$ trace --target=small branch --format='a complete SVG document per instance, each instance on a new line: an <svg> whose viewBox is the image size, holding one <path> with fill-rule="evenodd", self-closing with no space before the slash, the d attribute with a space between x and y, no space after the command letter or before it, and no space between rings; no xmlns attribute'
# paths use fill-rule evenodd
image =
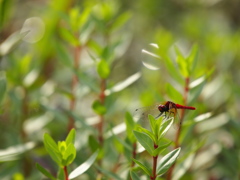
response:
<svg viewBox="0 0 240 180"><path fill-rule="evenodd" d="M76 99L75 90L78 83L79 83L77 75L73 75L71 85L71 89L72 97L70 101L70 111L73 111L75 109L76 103ZM80 62L79 63L80 59L81 48L80 46L76 46L74 49L74 67L76 71L78 70ZM74 129L74 118L71 116L69 116L68 131L70 131L73 127Z"/></svg>
<svg viewBox="0 0 240 180"><path fill-rule="evenodd" d="M150 178L151 180L155 180L157 176L156 172L157 174L157 164L158 154L157 156L153 156L153 163L152 176ZM157 149L158 147L158 145L154 144L154 149Z"/></svg>
<svg viewBox="0 0 240 180"><path fill-rule="evenodd" d="M100 121L98 125L98 131L99 133L98 137L100 145L103 146L103 132L104 120L104 116L102 115L99 116L100 120ZM107 80L103 79L101 81L100 87L101 91L99 95L99 99L101 104L104 105L105 100L105 96L104 92L106 88L106 81Z"/></svg>
<svg viewBox="0 0 240 180"><path fill-rule="evenodd" d="M101 148L102 147L103 147L104 142L103 133L104 121L104 117L103 115L99 115L99 118L100 120L97 126L98 132L98 140ZM101 104L104 105L105 100L105 96L104 92L106 88L106 81L105 79L101 79L100 87L101 91L99 95L99 99ZM101 167L101 158L98 162L98 163Z"/></svg>
<svg viewBox="0 0 240 180"><path fill-rule="evenodd" d="M69 180L68 175L67 166L65 166L63 167L65 180Z"/></svg>
<svg viewBox="0 0 240 180"><path fill-rule="evenodd" d="M180 120L180 124L176 135L175 144L175 148L178 148L179 146L179 142L181 131L183 121L184 117L185 111L183 108L181 111ZM189 90L189 79L188 76L185 80L185 85L183 97L183 105L187 105L187 98Z"/></svg>
<svg viewBox="0 0 240 180"><path fill-rule="evenodd" d="M137 144L135 141L133 144L132 157L134 159L136 159L137 151L136 153L137 148ZM132 159L131 167L134 167L135 163Z"/></svg>
<svg viewBox="0 0 240 180"><path fill-rule="evenodd" d="M180 145L179 141L182 127L183 122L185 113L185 111L183 108L181 111L180 120L180 124L176 134L175 141L175 149L179 147ZM183 97L183 105L187 105L187 100L189 89L189 84L190 80L189 77L186 77L185 81L185 85ZM171 180L172 178L173 171L175 167L175 164L177 163L174 163L169 170L167 176L167 180Z"/></svg>

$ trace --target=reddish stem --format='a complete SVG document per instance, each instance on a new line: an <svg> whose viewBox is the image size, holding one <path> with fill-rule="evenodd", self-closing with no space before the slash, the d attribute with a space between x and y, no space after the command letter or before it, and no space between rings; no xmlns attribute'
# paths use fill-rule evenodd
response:
<svg viewBox="0 0 240 180"><path fill-rule="evenodd" d="M180 124L176 134L175 141L175 149L179 147L180 146L179 143L180 145L179 141L182 127L183 120L184 118L185 110L183 109L181 109L180 122ZM188 76L185 80L185 85L183 97L183 105L186 106L187 104L187 98L189 90L189 84L190 80ZM177 163L174 163L169 170L167 176L167 180L171 180L173 171L175 167L175 164Z"/></svg>
<svg viewBox="0 0 240 180"><path fill-rule="evenodd" d="M103 146L103 132L104 120L104 116L102 115L99 116L100 120L100 121L98 125L98 133L99 133L98 137L100 145ZM106 88L106 81L107 80L103 79L101 81L100 88L101 86L101 91L99 95L99 99L101 104L104 105L105 100L105 96L104 92Z"/></svg>
<svg viewBox="0 0 240 180"><path fill-rule="evenodd" d="M136 159L137 151L136 153L137 148L137 144L135 141L133 144L132 157L134 159ZM136 162L132 161L131 166L132 167L134 167L135 163Z"/></svg>
<svg viewBox="0 0 240 180"><path fill-rule="evenodd" d="M157 176L157 164L158 154L157 156L153 156L153 163L152 176L150 178L151 180L155 180ZM157 149L158 147L158 145L156 144L154 144L154 149Z"/></svg>
<svg viewBox="0 0 240 180"><path fill-rule="evenodd" d="M63 167L65 180L69 180L68 175L67 166L65 166Z"/></svg>
<svg viewBox="0 0 240 180"><path fill-rule="evenodd" d="M71 86L72 97L70 101L70 111L73 111L75 109L76 103L76 99L75 90L78 83L79 83L77 75L73 75L72 79ZM80 62L79 63L80 59L81 48L80 46L76 46L74 49L74 66L75 70L78 70ZM69 116L68 130L70 131L73 127L74 129L74 118L71 116Z"/></svg>
<svg viewBox="0 0 240 180"><path fill-rule="evenodd" d="M103 147L104 140L103 135L104 120L104 116L103 115L99 115L99 118L100 120L97 126L98 132L98 140L101 147ZM99 100L102 105L104 105L105 100L105 96L104 92L106 88L106 81L105 79L101 79L100 87L101 91L99 95ZM99 166L101 166L101 162L102 163L100 159L98 162Z"/></svg>

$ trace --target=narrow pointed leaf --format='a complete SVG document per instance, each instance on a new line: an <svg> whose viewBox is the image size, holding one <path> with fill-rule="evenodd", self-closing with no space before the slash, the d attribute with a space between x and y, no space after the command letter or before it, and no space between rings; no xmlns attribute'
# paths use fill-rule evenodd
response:
<svg viewBox="0 0 240 180"><path fill-rule="evenodd" d="M146 134L151 138L153 142L155 142L156 145L157 143L157 141L153 133L146 129L141 127L142 126L140 126L136 128L137 131L142 132Z"/></svg>
<svg viewBox="0 0 240 180"><path fill-rule="evenodd" d="M189 70L190 74L194 69L196 67L198 55L198 46L195 44L192 48L190 53L187 59L188 63Z"/></svg>
<svg viewBox="0 0 240 180"><path fill-rule="evenodd" d="M36 168L43 174L47 177L52 180L56 180L56 178L49 172L43 167L39 164L37 162L36 164Z"/></svg>
<svg viewBox="0 0 240 180"><path fill-rule="evenodd" d="M23 32L22 33L18 31L14 33L7 38L4 42L0 44L0 57L6 55L12 51L12 50L22 39L23 38L29 33L29 31Z"/></svg>
<svg viewBox="0 0 240 180"><path fill-rule="evenodd" d="M72 163L76 156L76 149L72 143L70 143L67 147L67 148L64 153L62 159L65 160L65 164L63 164L63 166L67 166Z"/></svg>
<svg viewBox="0 0 240 180"><path fill-rule="evenodd" d="M104 177L108 177L108 179L120 180L124 180L117 175L117 174L110 171L105 168L102 168L96 165L97 166L93 166L95 167L101 172L102 172L103 175L104 173Z"/></svg>
<svg viewBox="0 0 240 180"><path fill-rule="evenodd" d="M53 160L59 165L61 165L61 155L59 151L58 147L56 143L51 137L50 135L46 134L44 134L44 144L45 148Z"/></svg>
<svg viewBox="0 0 240 180"><path fill-rule="evenodd" d="M142 132L134 131L134 134L138 141L147 151L150 155L152 155L154 148L153 149L154 145L153 140L146 134Z"/></svg>
<svg viewBox="0 0 240 180"><path fill-rule="evenodd" d="M101 147L100 146L100 145L98 141L95 136L91 135L90 135L88 139L88 144L92 151L94 152Z"/></svg>
<svg viewBox="0 0 240 180"><path fill-rule="evenodd" d="M74 144L75 140L75 136L76 132L75 134L75 129L72 129L69 133L66 139L66 143L67 145L71 143Z"/></svg>
<svg viewBox="0 0 240 180"><path fill-rule="evenodd" d="M139 167L149 176L151 176L151 169L150 169L146 166L137 160L135 159L131 159L137 164L138 164Z"/></svg>
<svg viewBox="0 0 240 180"><path fill-rule="evenodd" d="M106 113L106 107L98 100L97 100L93 102L92 107L95 112L96 113L100 115L102 115Z"/></svg>
<svg viewBox="0 0 240 180"><path fill-rule="evenodd" d="M164 136L171 126L173 124L174 118L173 117L169 119L164 122L161 126L159 130L159 137L158 135L159 139Z"/></svg>
<svg viewBox="0 0 240 180"><path fill-rule="evenodd" d="M182 99L182 95L179 91L175 89L175 87L168 83L166 85L166 91L168 92L168 96L170 99L174 99L176 101L180 103L180 102Z"/></svg>
<svg viewBox="0 0 240 180"><path fill-rule="evenodd" d="M104 79L108 78L108 77L110 73L110 69L109 65L105 60L101 60L97 65L97 71L99 75L102 79Z"/></svg>
<svg viewBox="0 0 240 180"><path fill-rule="evenodd" d="M137 180L141 179L134 171L130 171L130 175L132 180Z"/></svg>
<svg viewBox="0 0 240 180"><path fill-rule="evenodd" d="M129 112L128 111L125 115L125 119L126 129L127 136L132 143L136 141L136 139L133 133L133 130L136 125L136 124L133 119L133 118Z"/></svg>
<svg viewBox="0 0 240 180"><path fill-rule="evenodd" d="M121 82L118 83L110 89L105 90L104 92L106 96L107 96L113 93L118 92L125 89L127 87L135 82L141 77L141 73L139 72L137 72Z"/></svg>
<svg viewBox="0 0 240 180"><path fill-rule="evenodd" d="M89 169L94 162L98 155L99 151L98 149L90 158L74 170L69 174L69 179L72 179L82 174Z"/></svg>
<svg viewBox="0 0 240 180"><path fill-rule="evenodd" d="M187 60L185 58L177 46L175 46L175 51L177 55L177 57L176 61L179 67L180 73L181 71L182 76L187 77L189 77L188 64Z"/></svg>
<svg viewBox="0 0 240 180"><path fill-rule="evenodd" d="M150 114L149 113L148 117L150 124L151 129L154 134L156 134L155 131L155 125L156 127L155 123L156 125L156 119Z"/></svg>
<svg viewBox="0 0 240 180"><path fill-rule="evenodd" d="M168 170L176 160L179 155L181 148L177 148L166 155L160 160L157 172L158 176L160 176L166 172L168 171Z"/></svg>
<svg viewBox="0 0 240 180"><path fill-rule="evenodd" d="M155 156L159 155L161 151L165 150L168 146L171 146L169 145L173 142L170 142L163 145L159 146L158 147L158 148L154 150L153 155L154 156Z"/></svg>

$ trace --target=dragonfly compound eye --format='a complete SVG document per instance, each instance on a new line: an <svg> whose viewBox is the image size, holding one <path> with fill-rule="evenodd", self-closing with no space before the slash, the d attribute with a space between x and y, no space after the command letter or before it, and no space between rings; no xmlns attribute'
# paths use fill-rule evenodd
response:
<svg viewBox="0 0 240 180"><path fill-rule="evenodd" d="M163 105L159 105L158 108L159 111L161 112L165 112L165 106Z"/></svg>

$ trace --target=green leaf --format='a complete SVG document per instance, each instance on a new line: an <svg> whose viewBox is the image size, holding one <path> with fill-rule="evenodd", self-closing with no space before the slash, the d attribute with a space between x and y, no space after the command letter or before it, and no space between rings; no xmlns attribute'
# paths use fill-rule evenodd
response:
<svg viewBox="0 0 240 180"><path fill-rule="evenodd" d="M166 64L166 66L170 75L171 75L171 78L172 76L174 80L180 84L183 83L183 78L182 78L180 73L177 69L177 68L172 59L169 58L171 57L165 56L164 57Z"/></svg>
<svg viewBox="0 0 240 180"><path fill-rule="evenodd" d="M58 149L62 155L66 150L67 148L67 145L65 141L58 141Z"/></svg>
<svg viewBox="0 0 240 180"><path fill-rule="evenodd" d="M189 73L188 69L189 70L188 66L188 62L184 56L183 56L181 52L178 48L179 47L175 46L175 51L177 55L176 61L179 67L180 72L183 77L189 77Z"/></svg>
<svg viewBox="0 0 240 180"><path fill-rule="evenodd" d="M79 24L80 18L80 11L78 7L76 7L72 8L69 12L69 14L71 29L74 31L72 32L76 32L79 28L80 22Z"/></svg>
<svg viewBox="0 0 240 180"><path fill-rule="evenodd" d="M92 151L95 151L100 148L100 147L99 143L95 137L96 136L90 135L88 139L88 144Z"/></svg>
<svg viewBox="0 0 240 180"><path fill-rule="evenodd" d="M137 180L141 179L135 172L131 170L130 173L131 179L133 180Z"/></svg>
<svg viewBox="0 0 240 180"><path fill-rule="evenodd" d="M68 67L72 68L73 66L73 62L72 58L73 59L69 54L68 49L65 47L60 43L59 42L55 43L53 41L54 47L55 47L58 59L62 62L61 63L67 67Z"/></svg>
<svg viewBox="0 0 240 180"><path fill-rule="evenodd" d="M131 159L137 164L138 164L139 167L149 176L151 176L151 169L150 169L139 161L135 159Z"/></svg>
<svg viewBox="0 0 240 180"><path fill-rule="evenodd" d="M139 125L136 129L137 131L142 132L148 135L152 140L155 144L157 144L157 140L153 133L146 129L140 126Z"/></svg>
<svg viewBox="0 0 240 180"><path fill-rule="evenodd" d="M16 160L20 158L21 156L21 154L28 153L26 152L34 148L37 145L33 142L29 142L24 144L19 144L12 146L8 147L5 149L1 149L0 154L0 162L4 162Z"/></svg>
<svg viewBox="0 0 240 180"><path fill-rule="evenodd" d="M166 133L169 129L173 123L174 119L172 116L170 119L168 119L162 123L159 129L158 138L159 141Z"/></svg>
<svg viewBox="0 0 240 180"><path fill-rule="evenodd" d="M195 67L196 67L198 56L198 46L195 44L192 48L190 53L188 57L187 56L188 68L190 70L188 70L191 74L192 70L193 72Z"/></svg>
<svg viewBox="0 0 240 180"><path fill-rule="evenodd" d="M162 123L164 119L164 117L162 116L157 119L155 119L155 125L154 130L154 134L157 139L159 139L159 133L158 133L162 124Z"/></svg>
<svg viewBox="0 0 240 180"><path fill-rule="evenodd" d="M111 31L117 30L127 22L131 15L129 12L124 12L126 13L123 13L116 18L110 28L110 32Z"/></svg>
<svg viewBox="0 0 240 180"><path fill-rule="evenodd" d="M179 165L179 162L177 168L176 166L176 171L174 171L173 179L181 179L181 178L191 167L193 163L195 157L195 153L191 154L182 162Z"/></svg>
<svg viewBox="0 0 240 180"><path fill-rule="evenodd" d="M171 85L172 84L166 83L166 90L168 93L168 97L176 102L181 103L182 99L182 96L184 96Z"/></svg>
<svg viewBox="0 0 240 180"><path fill-rule="evenodd" d="M148 117L150 124L151 129L154 134L156 134L155 130L156 128L156 119L150 114L149 113Z"/></svg>
<svg viewBox="0 0 240 180"><path fill-rule="evenodd" d="M101 172L102 172L103 175L104 173L104 177L108 177L108 179L121 180L123 179L119 177L116 173L112 172L111 171L106 169L107 168L102 168L97 165L93 166L95 167Z"/></svg>
<svg viewBox="0 0 240 180"><path fill-rule="evenodd" d="M135 136L140 144L145 148L150 155L153 155L154 147L154 145L153 140L149 137L150 136L142 132L134 131L133 131Z"/></svg>
<svg viewBox="0 0 240 180"><path fill-rule="evenodd" d="M121 151L122 153L124 146L127 150L132 151L132 144L130 144L125 141L114 133L114 130L116 130L117 133L119 131L115 129L117 129L116 127L118 126L114 127L116 128L111 128L110 131L111 133L111 137L114 137L114 144L116 145L114 145L117 151L118 150L120 153ZM106 133L109 134L110 134L110 133ZM135 141L136 143L136 138Z"/></svg>
<svg viewBox="0 0 240 180"><path fill-rule="evenodd" d="M72 33L70 30L64 28L60 28L60 34L63 39L73 46L79 46L80 44L78 40Z"/></svg>
<svg viewBox="0 0 240 180"><path fill-rule="evenodd" d="M101 45L97 42L93 40L90 40L87 45L88 45L89 48L96 53L97 56L101 56L101 53L103 49ZM92 57L93 60L97 59L93 57Z"/></svg>
<svg viewBox="0 0 240 180"><path fill-rule="evenodd" d="M108 77L110 74L110 68L108 64L105 60L101 60L97 65L97 71L99 75L102 79L104 79L108 78Z"/></svg>
<svg viewBox="0 0 240 180"><path fill-rule="evenodd" d="M192 104L199 96L205 86L205 85L207 81L207 78L206 80L205 76L202 77L194 81L192 81L194 82L190 84L191 92L190 90L191 94L191 95L189 99L189 104ZM195 83L198 83L196 86ZM199 81L199 83L197 82L195 81ZM200 81L201 79L201 83Z"/></svg>
<svg viewBox="0 0 240 180"><path fill-rule="evenodd" d="M68 135L65 141L66 141L66 144L69 145L70 143L74 144L75 140L75 133L76 135L75 129L71 129L71 130Z"/></svg>
<svg viewBox="0 0 240 180"><path fill-rule="evenodd" d="M48 172L45 168L40 165L41 164L36 163L36 168L43 174L47 177L52 180L56 180L57 179L53 176L52 175L52 174Z"/></svg>
<svg viewBox="0 0 240 180"><path fill-rule="evenodd" d="M156 156L160 154L161 152L162 151L166 149L166 148L172 144L172 142L168 142L170 143L167 143L163 145L160 146L159 144L157 149L154 149L153 156Z"/></svg>
<svg viewBox="0 0 240 180"><path fill-rule="evenodd" d="M27 54L21 58L19 62L19 67L18 67L21 74L25 75L31 71L32 70L31 65L33 59L32 55L28 54Z"/></svg>
<svg viewBox="0 0 240 180"><path fill-rule="evenodd" d="M82 174L89 169L94 162L98 155L99 151L98 149L93 155L82 164L79 166L69 174L69 179L72 179Z"/></svg>
<svg viewBox="0 0 240 180"><path fill-rule="evenodd" d="M166 155L160 160L157 172L158 176L160 176L166 172L168 171L168 170L173 164L176 160L179 155L181 149L180 147L172 151Z"/></svg>
<svg viewBox="0 0 240 180"><path fill-rule="evenodd" d="M89 15L90 17L91 13L92 7L90 6L88 7L84 7L84 9L81 13L81 15L79 17L79 24L81 27L85 25L87 22L88 24Z"/></svg>
<svg viewBox="0 0 240 180"><path fill-rule="evenodd" d="M99 100L96 100L96 102L95 100L92 106L92 107L95 112L96 113L100 115L104 115L106 112L106 107L105 106L101 104Z"/></svg>
<svg viewBox="0 0 240 180"><path fill-rule="evenodd" d="M20 33L19 31L18 31L14 33L9 36L4 42L0 44L0 57L4 56L11 52L12 50L22 39L23 38L29 33L29 31Z"/></svg>
<svg viewBox="0 0 240 180"><path fill-rule="evenodd" d="M51 136L45 133L44 136L44 144L45 148L51 157L57 164L61 166L61 154L56 143L51 137Z"/></svg>
<svg viewBox="0 0 240 180"><path fill-rule="evenodd" d="M62 161L62 166L67 166L72 163L76 156L76 149L72 143L68 145L66 150L65 151L62 155L63 155L62 157L63 163Z"/></svg>
<svg viewBox="0 0 240 180"><path fill-rule="evenodd" d="M59 167L57 174L57 180L64 180L65 178L64 169L61 167Z"/></svg>
<svg viewBox="0 0 240 180"><path fill-rule="evenodd" d="M3 99L7 88L7 83L5 75L5 72L1 71L0 72L0 103Z"/></svg>
<svg viewBox="0 0 240 180"><path fill-rule="evenodd" d="M133 134L133 129L135 128L136 124L133 119L132 115L128 112L126 112L125 117L126 130L127 136L132 143L136 141L136 139L134 135Z"/></svg>
<svg viewBox="0 0 240 180"><path fill-rule="evenodd" d="M113 93L121 91L128 87L130 85L137 81L141 76L141 73L139 72L136 73L130 76L126 79L121 82L120 82L116 84L112 87L109 89L105 90L105 92L104 92L106 96L108 96L112 94Z"/></svg>

